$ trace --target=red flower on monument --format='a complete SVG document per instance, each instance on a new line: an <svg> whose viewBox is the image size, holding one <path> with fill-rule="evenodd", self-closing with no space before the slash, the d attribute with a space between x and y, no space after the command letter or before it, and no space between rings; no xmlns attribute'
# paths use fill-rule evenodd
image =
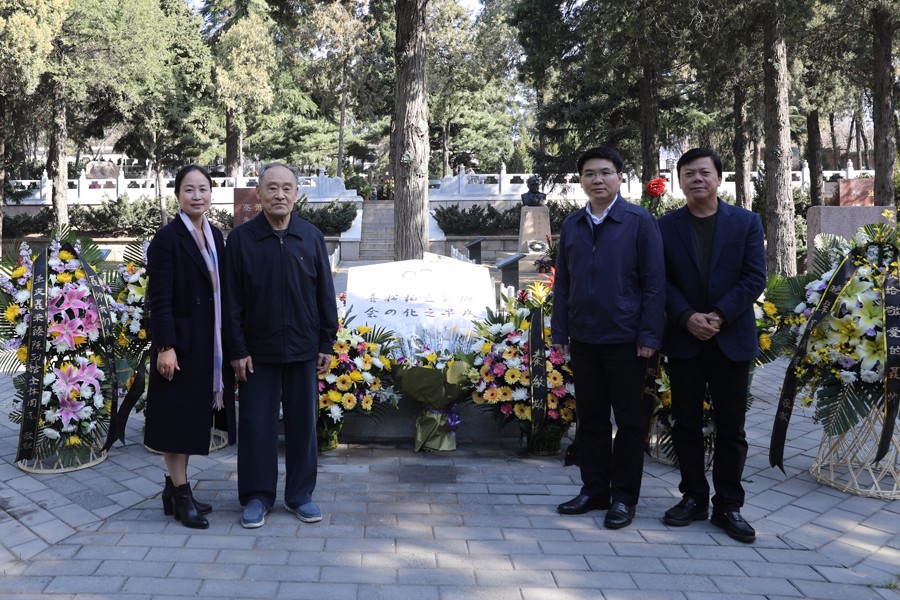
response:
<svg viewBox="0 0 900 600"><path fill-rule="evenodd" d="M666 179L661 177L659 178L652 179L646 184L645 191L649 197L654 198L661 196L666 193Z"/></svg>

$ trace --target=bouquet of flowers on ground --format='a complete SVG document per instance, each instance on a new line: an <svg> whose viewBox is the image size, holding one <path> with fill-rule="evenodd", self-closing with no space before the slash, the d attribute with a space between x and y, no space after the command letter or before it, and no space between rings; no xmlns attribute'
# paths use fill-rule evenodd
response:
<svg viewBox="0 0 900 600"><path fill-rule="evenodd" d="M804 348L796 348L803 356L796 373L801 402L805 406L815 406L815 419L821 422L828 435L839 435L847 431L884 401L885 362L884 283L888 270L897 268L897 231L892 225L878 225L863 227L850 242L831 236L817 236L812 276L798 281L804 283L804 299L794 307L794 315L789 321L796 336L795 343L799 345L813 312L826 310L821 305L829 285L840 285L842 289L816 329L811 332ZM852 256L853 275L845 282L833 282L838 267L848 255Z"/></svg>
<svg viewBox="0 0 900 600"><path fill-rule="evenodd" d="M394 334L386 329L365 325L351 326L352 315L341 318L341 324L332 352L332 359L328 372L318 377L319 430L324 432L340 430L346 412L351 411L368 415L382 407L391 406L397 408L399 397L393 386L391 352L395 349Z"/></svg>
<svg viewBox="0 0 900 600"><path fill-rule="evenodd" d="M9 419L24 425L19 450L22 455L24 443L34 449L24 454L37 459L56 457L60 467L78 466L100 445L107 430L111 408L112 383L103 368L111 369L104 345L104 333L96 297L98 292L105 303L109 288L97 277L88 277L101 256L96 246L73 239L64 231L51 240L46 256L38 259L27 244L23 242L14 261L4 260L0 285L5 318L0 328L4 349L11 352L0 364L5 371L12 372L24 362L26 371L13 379L17 394ZM30 431L32 424L36 425L34 434Z"/></svg>
<svg viewBox="0 0 900 600"><path fill-rule="evenodd" d="M417 419L413 450L456 450L455 430L461 425L457 407L470 394L470 386L464 374L469 366L466 357L473 345L468 332L419 330L416 334L398 338L399 346L394 353L396 357L394 374L403 395L422 404L424 408Z"/></svg>
<svg viewBox="0 0 900 600"><path fill-rule="evenodd" d="M656 438L655 442L657 450L672 464L677 464L677 458L674 447L672 433L674 422L672 411L672 397L666 357L660 354L656 380L656 392L653 401L652 421L655 425ZM707 468L711 463L715 440L715 428L713 408L708 396L704 399L703 408L703 434L705 454L707 459Z"/></svg>
<svg viewBox="0 0 900 600"><path fill-rule="evenodd" d="M514 298L504 298L504 307L496 313L488 309L486 320L475 322L478 338L474 345L476 350L472 366L466 374L473 385L472 399L475 403L487 407L501 428L512 421L518 423L524 435L531 435L532 399L528 335L531 327L530 316L535 308L550 308L547 300L551 288L537 281L529 289L520 291ZM565 432L575 419L575 391L573 375L567 358L550 345L550 329L546 326L543 333L546 346L545 372L547 395L545 428L558 429Z"/></svg>

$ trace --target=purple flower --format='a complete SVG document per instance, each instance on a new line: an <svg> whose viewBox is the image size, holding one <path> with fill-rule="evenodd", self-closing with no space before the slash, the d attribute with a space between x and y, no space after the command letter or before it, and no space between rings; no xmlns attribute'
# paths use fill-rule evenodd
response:
<svg viewBox="0 0 900 600"><path fill-rule="evenodd" d="M803 316L808 318L811 315L812 311L813 310L808 308L803 311Z"/></svg>
<svg viewBox="0 0 900 600"><path fill-rule="evenodd" d="M868 328L865 332L866 337L875 338L877 334L874 328Z"/></svg>
<svg viewBox="0 0 900 600"><path fill-rule="evenodd" d="M856 361L852 357L848 356L843 356L838 360L838 364L845 369L849 369L855 365Z"/></svg>
<svg viewBox="0 0 900 600"><path fill-rule="evenodd" d="M822 281L824 282L820 282L819 286L816 289L817 292L824 292L827 287L827 282Z"/></svg>

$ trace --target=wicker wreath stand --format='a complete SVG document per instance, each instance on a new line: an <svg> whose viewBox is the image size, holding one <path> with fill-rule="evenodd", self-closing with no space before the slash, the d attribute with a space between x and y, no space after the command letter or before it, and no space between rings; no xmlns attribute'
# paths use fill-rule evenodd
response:
<svg viewBox="0 0 900 600"><path fill-rule="evenodd" d="M102 462L107 458L107 452L98 448L91 448L84 451L83 456L79 456L75 464L64 464L58 455L55 454L50 456L24 460L16 462L17 467L23 471L30 473L42 474L55 473L63 473L75 471L93 466Z"/></svg>
<svg viewBox="0 0 900 600"><path fill-rule="evenodd" d="M885 499L900 499L900 469L897 462L900 457L900 432L895 428L890 447L885 457L878 463L873 463L884 418L880 410L875 409L853 429L837 436L823 435L816 459L810 469L812 477L822 483L856 495Z"/></svg>

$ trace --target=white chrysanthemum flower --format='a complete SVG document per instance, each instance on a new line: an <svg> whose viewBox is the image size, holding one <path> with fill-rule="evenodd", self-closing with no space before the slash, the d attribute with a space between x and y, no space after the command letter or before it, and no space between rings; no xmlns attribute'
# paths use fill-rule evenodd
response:
<svg viewBox="0 0 900 600"><path fill-rule="evenodd" d="M82 421L82 428L83 432L87 433L91 433L98 424L94 421Z"/></svg>
<svg viewBox="0 0 900 600"><path fill-rule="evenodd" d="M15 302L19 304L23 304L27 302L31 298L31 294L30 290L25 289L21 289L16 292L14 296Z"/></svg>
<svg viewBox="0 0 900 600"><path fill-rule="evenodd" d="M57 257L52 257L48 259L47 263L49 267L53 267L62 265L63 264L61 260Z"/></svg>
<svg viewBox="0 0 900 600"><path fill-rule="evenodd" d="M517 387L512 390L511 398L515 401L525 401L528 397L528 390L523 387Z"/></svg>
<svg viewBox="0 0 900 600"><path fill-rule="evenodd" d="M54 429L49 427L42 428L43 435L48 439L53 440L58 440L60 437L60 433Z"/></svg>
<svg viewBox="0 0 900 600"><path fill-rule="evenodd" d="M520 318L524 318L530 315L531 311L527 308L523 307L519 307L517 310L517 316Z"/></svg>
<svg viewBox="0 0 900 600"><path fill-rule="evenodd" d="M85 405L85 406L81 408L78 412L78 419L85 420L90 419L93 414L93 407L89 405Z"/></svg>
<svg viewBox="0 0 900 600"><path fill-rule="evenodd" d="M491 324L488 328L488 332L493 335L496 335L500 333L501 329L501 324L500 324L494 323L496 324Z"/></svg>
<svg viewBox="0 0 900 600"><path fill-rule="evenodd" d="M368 384L370 384L374 382L375 378L374 374L373 376L369 371L363 371L362 376L363 374L363 381Z"/></svg>
<svg viewBox="0 0 900 600"><path fill-rule="evenodd" d="M55 409L49 409L44 411L44 421L49 424L54 423L59 420L59 416L57 414Z"/></svg>
<svg viewBox="0 0 900 600"><path fill-rule="evenodd" d="M868 383L875 383L880 381L881 379L876 371L868 370L860 370L860 378L863 382Z"/></svg>
<svg viewBox="0 0 900 600"><path fill-rule="evenodd" d="M508 334L512 332L515 328L513 324L514 323L505 322L501 327L501 333L506 334Z"/></svg>
<svg viewBox="0 0 900 600"><path fill-rule="evenodd" d="M140 323L139 321L135 321L133 320L129 325L129 331L134 334L137 334L140 330Z"/></svg>
<svg viewBox="0 0 900 600"><path fill-rule="evenodd" d="M378 369L384 368L384 364L380 357L375 355L371 355L372 365L377 368L380 368Z"/></svg>
<svg viewBox="0 0 900 600"><path fill-rule="evenodd" d="M848 386L854 383L857 379L857 375L855 371L851 371L841 370L839 373L839 380L844 386Z"/></svg>
<svg viewBox="0 0 900 600"><path fill-rule="evenodd" d="M353 364L355 364L358 369L359 370L363 370L363 361L362 357L358 356L352 360Z"/></svg>
<svg viewBox="0 0 900 600"><path fill-rule="evenodd" d="M80 389L80 394L81 398L87 400L93 397L95 391L92 385L85 385Z"/></svg>
<svg viewBox="0 0 900 600"><path fill-rule="evenodd" d="M566 390L567 394L574 396L575 394L575 387L574 383L570 382L569 382L564 385Z"/></svg>
<svg viewBox="0 0 900 600"><path fill-rule="evenodd" d="M341 421L343 417L343 412L342 407L338 404L333 404L329 409L328 415L335 423Z"/></svg>
<svg viewBox="0 0 900 600"><path fill-rule="evenodd" d="M28 329L28 325L23 322L21 322L16 325L15 329L15 333L17 337L22 338L26 335Z"/></svg>
<svg viewBox="0 0 900 600"><path fill-rule="evenodd" d="M69 421L69 425L65 427L61 428L61 432L64 433L71 433L76 431L77 427L77 420L73 419Z"/></svg>
<svg viewBox="0 0 900 600"><path fill-rule="evenodd" d="M793 309L794 313L799 314L803 313L807 308L807 304L805 302L801 302Z"/></svg>
<svg viewBox="0 0 900 600"><path fill-rule="evenodd" d="M325 377L325 381L330 384L334 384L337 380L337 376L333 373L329 372Z"/></svg>
<svg viewBox="0 0 900 600"><path fill-rule="evenodd" d="M41 404L44 406L48 406L50 402L53 397L52 393L46 390L42 392Z"/></svg>
<svg viewBox="0 0 900 600"><path fill-rule="evenodd" d="M487 388L487 382L482 379L479 379L475 386L475 391L481 393Z"/></svg>
<svg viewBox="0 0 900 600"><path fill-rule="evenodd" d="M521 356L514 356L503 363L509 368L518 369L522 366L523 360Z"/></svg>
<svg viewBox="0 0 900 600"><path fill-rule="evenodd" d="M45 387L51 384L56 381L56 376L53 371L49 371L44 374L43 380L43 384Z"/></svg>
<svg viewBox="0 0 900 600"><path fill-rule="evenodd" d="M49 298L52 299L59 297L62 293L62 289L58 287L55 286L48 288L47 293ZM52 276L53 281L55 284L55 276Z"/></svg>
<svg viewBox="0 0 900 600"><path fill-rule="evenodd" d="M99 339L99 335L100 333L99 329L94 329L88 332L88 338L91 342L95 342Z"/></svg>
<svg viewBox="0 0 900 600"><path fill-rule="evenodd" d="M765 314L762 308L762 307L757 304L754 304L753 307L755 317L757 320L760 319L764 318Z"/></svg>

